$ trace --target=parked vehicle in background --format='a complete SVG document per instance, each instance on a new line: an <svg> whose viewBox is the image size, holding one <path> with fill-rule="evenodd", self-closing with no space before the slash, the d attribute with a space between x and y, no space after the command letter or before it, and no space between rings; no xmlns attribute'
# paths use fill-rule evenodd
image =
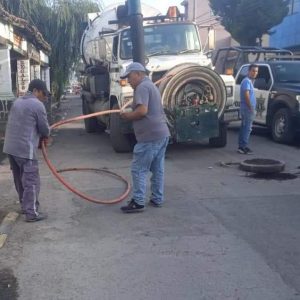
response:
<svg viewBox="0 0 300 300"><path fill-rule="evenodd" d="M70 86L66 86L64 92L64 94L71 94L72 92L72 87Z"/></svg>
<svg viewBox="0 0 300 300"><path fill-rule="evenodd" d="M300 129L300 57L296 56L290 51L283 49L256 47L228 47L219 49L214 59L215 68L219 72L231 73L235 75L235 88L234 103L232 107L233 110L238 109L240 105L240 85L243 79L247 76L248 68L251 63L255 63L259 68L259 73L254 83L255 93L257 101L256 109L257 113L253 124L265 126L270 130L273 140L280 143L292 143Z"/></svg>
<svg viewBox="0 0 300 300"><path fill-rule="evenodd" d="M81 90L81 86L78 82L77 84L73 84L72 87L71 92L72 90L72 93L76 95L80 95Z"/></svg>

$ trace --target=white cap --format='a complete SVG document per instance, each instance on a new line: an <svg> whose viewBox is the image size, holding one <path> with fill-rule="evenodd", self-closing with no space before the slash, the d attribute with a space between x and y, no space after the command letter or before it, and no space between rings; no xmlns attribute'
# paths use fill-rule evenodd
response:
<svg viewBox="0 0 300 300"><path fill-rule="evenodd" d="M126 69L124 73L119 77L123 79L129 76L130 72L134 71L138 71L148 73L147 69L141 64L137 62L132 62L134 63L129 64Z"/></svg>

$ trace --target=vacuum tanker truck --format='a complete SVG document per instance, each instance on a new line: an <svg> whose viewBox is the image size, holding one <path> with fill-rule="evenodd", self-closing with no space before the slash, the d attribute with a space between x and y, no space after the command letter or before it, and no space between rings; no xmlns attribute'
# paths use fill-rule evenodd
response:
<svg viewBox="0 0 300 300"><path fill-rule="evenodd" d="M219 75L213 70L211 61L203 52L198 29L195 23L186 21L183 16L176 7L169 8L167 15L162 15L155 8L141 3L143 19L142 26L144 42L144 52L145 64L151 80L156 83L161 93L163 104L171 134L171 141L194 143L207 140L212 146L221 147L226 145L227 135L226 124L224 120L224 110L233 103L234 77L227 75ZM81 40L81 52L84 65L82 72L82 89L81 93L83 114L88 114L100 111L120 108L133 99L133 91L127 81L119 77L133 60L133 42L125 5L108 8L91 18ZM85 119L85 128L87 132L104 131L109 133L112 146L116 152L127 152L132 150L135 140L131 123L121 119L118 113Z"/></svg>

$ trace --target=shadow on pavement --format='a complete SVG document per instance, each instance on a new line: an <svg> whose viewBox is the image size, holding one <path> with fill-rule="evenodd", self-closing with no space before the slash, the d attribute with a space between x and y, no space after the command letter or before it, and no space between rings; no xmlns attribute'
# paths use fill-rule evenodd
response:
<svg viewBox="0 0 300 300"><path fill-rule="evenodd" d="M3 143L4 142L0 141L0 165L5 158L6 158L6 154L5 154L1 151L3 151Z"/></svg>

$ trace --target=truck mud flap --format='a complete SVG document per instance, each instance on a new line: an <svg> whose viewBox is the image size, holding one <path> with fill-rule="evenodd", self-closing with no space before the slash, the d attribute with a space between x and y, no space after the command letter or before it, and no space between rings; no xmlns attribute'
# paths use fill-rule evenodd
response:
<svg viewBox="0 0 300 300"><path fill-rule="evenodd" d="M219 128L218 111L215 106L194 106L190 106L188 107L176 107L175 112L176 142L199 142L205 139L219 136Z"/></svg>

